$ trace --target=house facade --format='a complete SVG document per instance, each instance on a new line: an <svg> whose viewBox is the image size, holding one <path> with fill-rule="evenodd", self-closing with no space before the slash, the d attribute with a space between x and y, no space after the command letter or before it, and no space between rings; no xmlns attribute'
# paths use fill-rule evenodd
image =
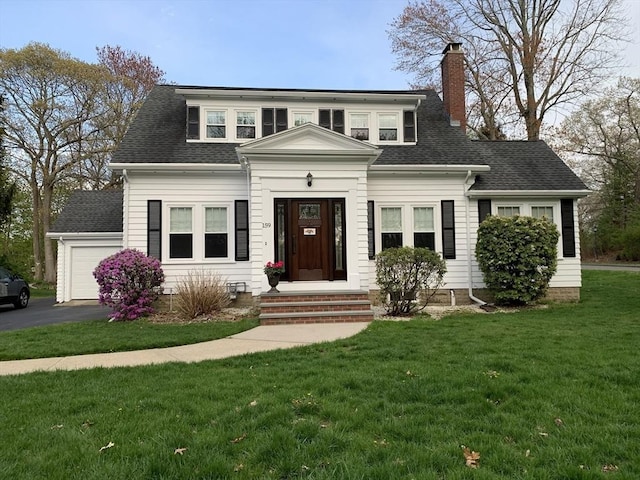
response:
<svg viewBox="0 0 640 480"><path fill-rule="evenodd" d="M133 247L161 259L169 290L190 271L204 270L219 273L233 288L261 299L270 288L262 269L268 261L284 261L286 271L278 288L285 295L375 292L375 255L383 249L403 245L432 248L446 259L445 290L456 294L459 303L474 298L485 286L474 256L478 224L487 214L547 216L557 224L561 235L558 251L558 271L551 281L551 292L570 299L578 298L581 285L579 239L576 199L588 193L585 186L544 142L472 142L465 134L463 55L459 44L450 44L443 54L443 100L433 91L354 91L230 88L159 85L151 92L110 165L123 179L120 232L94 232L71 213L84 199L71 200L50 236L59 240L58 302L78 298L74 283L90 284L97 298L97 288L86 275L107 251ZM115 229L115 214L91 206L87 214L94 218L111 217L110 229ZM97 197L105 192L82 192Z"/></svg>

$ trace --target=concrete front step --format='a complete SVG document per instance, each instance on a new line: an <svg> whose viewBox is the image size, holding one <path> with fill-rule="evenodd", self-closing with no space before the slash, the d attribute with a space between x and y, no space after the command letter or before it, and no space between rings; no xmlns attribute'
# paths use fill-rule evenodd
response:
<svg viewBox="0 0 640 480"><path fill-rule="evenodd" d="M334 323L357 322L369 322L373 320L373 313L367 292L359 291L351 291L347 292L329 292L315 293L301 292L274 294L262 294L260 308L260 320L263 325L303 323Z"/></svg>

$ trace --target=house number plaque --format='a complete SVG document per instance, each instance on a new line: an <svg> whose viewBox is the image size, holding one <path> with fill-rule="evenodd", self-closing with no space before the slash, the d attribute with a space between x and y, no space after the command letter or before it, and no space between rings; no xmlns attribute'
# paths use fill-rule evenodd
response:
<svg viewBox="0 0 640 480"><path fill-rule="evenodd" d="M303 232L305 236L315 236L316 234L316 228L304 228Z"/></svg>

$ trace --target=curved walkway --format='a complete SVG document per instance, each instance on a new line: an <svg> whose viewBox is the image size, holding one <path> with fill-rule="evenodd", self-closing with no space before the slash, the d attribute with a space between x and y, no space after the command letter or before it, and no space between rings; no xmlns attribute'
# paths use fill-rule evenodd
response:
<svg viewBox="0 0 640 480"><path fill-rule="evenodd" d="M157 364L171 362L196 362L224 358L258 352L283 349L317 343L328 342L350 337L365 329L370 324L363 322L359 323L319 324L260 326L225 338L201 343L165 348L112 353L108 353L0 362L0 376L21 374L39 371L74 370L101 367L106 368Z"/></svg>

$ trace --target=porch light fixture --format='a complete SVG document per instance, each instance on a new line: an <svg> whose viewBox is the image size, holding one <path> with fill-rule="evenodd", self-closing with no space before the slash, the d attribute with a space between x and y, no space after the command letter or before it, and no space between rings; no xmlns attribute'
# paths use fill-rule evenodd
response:
<svg viewBox="0 0 640 480"><path fill-rule="evenodd" d="M306 176L307 182L307 186L310 187L312 186L313 175L309 172Z"/></svg>

